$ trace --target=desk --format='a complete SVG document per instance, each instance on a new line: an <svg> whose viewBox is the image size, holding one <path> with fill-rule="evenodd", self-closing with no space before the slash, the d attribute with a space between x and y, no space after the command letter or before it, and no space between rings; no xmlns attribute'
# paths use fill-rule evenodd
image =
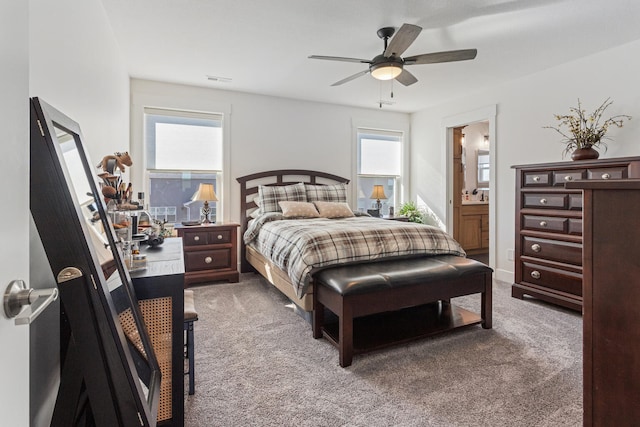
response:
<svg viewBox="0 0 640 427"><path fill-rule="evenodd" d="M158 408L158 426L182 427L184 423L184 373L183 350L184 341L183 332L184 308L184 276L185 272L182 239L178 238L167 238L161 246L153 248L143 245L140 252L147 255L147 269L136 271L130 273L136 294L162 374L160 396Z"/></svg>

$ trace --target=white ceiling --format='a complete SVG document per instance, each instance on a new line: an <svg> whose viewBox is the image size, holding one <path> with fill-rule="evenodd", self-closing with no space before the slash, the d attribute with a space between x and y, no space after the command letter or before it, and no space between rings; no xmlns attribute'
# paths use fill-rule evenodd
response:
<svg viewBox="0 0 640 427"><path fill-rule="evenodd" d="M368 67L364 64L307 59L312 54L370 59L383 52L383 41L375 34L379 28L387 26L399 27L404 23L419 25L424 29L403 56L447 50L478 48L476 60L441 64L413 65L408 68L420 81L408 87L393 83L394 104L382 106L386 110L414 112L487 86L492 86L640 38L640 0L265 0L102 0L130 73L131 77L237 91L378 109L379 100L390 100L391 84L378 82L368 74L341 86L331 87L333 83ZM231 82L211 82L206 76L230 78Z"/></svg>

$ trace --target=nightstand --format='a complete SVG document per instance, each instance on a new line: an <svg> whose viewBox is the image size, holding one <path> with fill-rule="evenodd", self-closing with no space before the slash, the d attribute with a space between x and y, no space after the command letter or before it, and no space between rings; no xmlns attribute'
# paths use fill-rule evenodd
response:
<svg viewBox="0 0 640 427"><path fill-rule="evenodd" d="M217 223L205 225L187 226L176 224L175 228L178 234L183 240L185 267L185 288L192 284L220 280L227 280L231 282L239 282L239 276L237 268L237 231L240 224L232 223Z"/></svg>
<svg viewBox="0 0 640 427"><path fill-rule="evenodd" d="M400 221L404 222L408 222L409 220L410 219L406 216L396 215L383 215L381 218L383 219Z"/></svg>

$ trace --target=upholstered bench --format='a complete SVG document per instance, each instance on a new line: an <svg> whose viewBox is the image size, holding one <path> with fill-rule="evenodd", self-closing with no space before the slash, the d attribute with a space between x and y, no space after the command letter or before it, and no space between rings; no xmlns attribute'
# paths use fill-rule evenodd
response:
<svg viewBox="0 0 640 427"><path fill-rule="evenodd" d="M314 338L325 337L338 348L340 366L345 367L350 365L355 354L464 326L481 323L484 329L492 328L492 269L484 264L468 258L446 255L401 259L371 263L346 265L319 271L313 277L314 288L313 329ZM481 316L450 304L452 297L481 293ZM325 322L325 307L338 317L338 322Z"/></svg>

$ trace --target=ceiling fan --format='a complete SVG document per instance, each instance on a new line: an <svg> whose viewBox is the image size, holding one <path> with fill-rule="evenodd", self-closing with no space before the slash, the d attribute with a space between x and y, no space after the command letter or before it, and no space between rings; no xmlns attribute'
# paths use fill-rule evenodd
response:
<svg viewBox="0 0 640 427"><path fill-rule="evenodd" d="M334 83L330 86L341 85L368 73L378 80L390 80L395 79L403 85L408 86L417 82L417 78L403 67L418 64L426 64L470 60L475 58L478 50L472 49L446 51L423 54L403 58L401 56L415 40L423 29L418 26L404 23L396 33L394 27L385 27L378 30L377 35L384 40L384 50L382 54L375 56L372 60L344 57L312 55L308 58L327 60L362 63L369 64L369 68Z"/></svg>

